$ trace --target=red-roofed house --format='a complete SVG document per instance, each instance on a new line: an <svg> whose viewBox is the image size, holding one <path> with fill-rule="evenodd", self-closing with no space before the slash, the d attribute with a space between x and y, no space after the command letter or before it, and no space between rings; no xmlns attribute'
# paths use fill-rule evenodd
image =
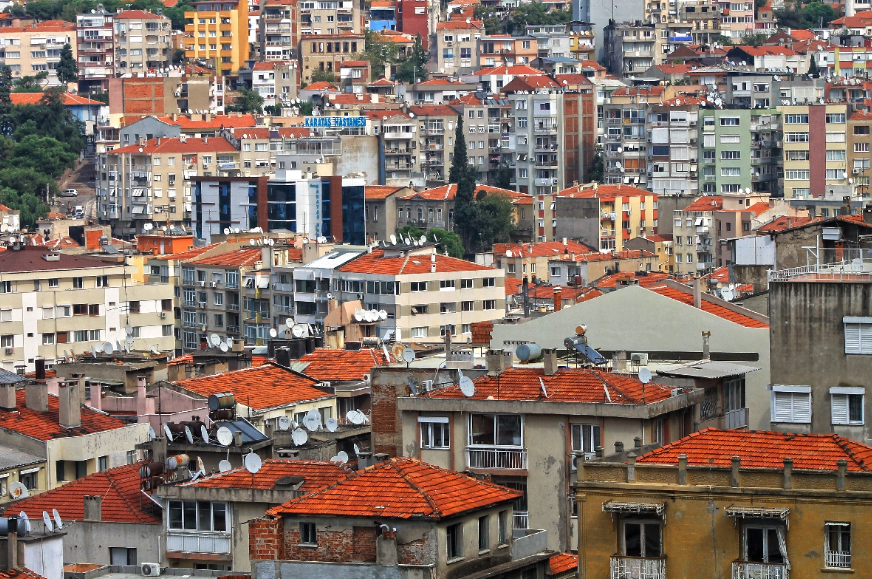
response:
<svg viewBox="0 0 872 579"><path fill-rule="evenodd" d="M374 465L330 486L270 510L265 517L250 522L250 549L254 570L276 568L276 579L291 579L308 569L327 570L350 568L360 577L402 577L405 566L428 567L430 577L472 576L481 570L496 578L525 576L545 577L549 557L512 551L515 546L522 547L512 537L513 502L517 501L520 493L515 490L430 465L411 458L395 458Z"/></svg>
<svg viewBox="0 0 872 579"><path fill-rule="evenodd" d="M398 230L398 220L397 202L399 198L414 192L406 184L395 186L366 185L364 193L366 202L366 232L375 240L386 240Z"/></svg>
<svg viewBox="0 0 872 579"><path fill-rule="evenodd" d="M136 74L143 75L147 72L158 72L162 69L167 69L173 61L172 26L170 19L162 15L143 10L124 10L112 16L115 33L114 40L114 48L118 57L115 61L115 72L119 74ZM86 49L96 40L86 34L80 42L79 49ZM82 27L83 20L87 21L93 17L77 19L78 25ZM86 53L79 56L86 57Z"/></svg>
<svg viewBox="0 0 872 579"><path fill-rule="evenodd" d="M59 84L53 65L57 57L43 50L30 51L29 46L45 44L47 39L51 39L51 43L59 48L67 43L71 44L74 60L77 54L76 24L61 20L48 20L25 25L0 27L0 46L20 46L22 50L15 49L14 64L20 67L11 73L14 80L33 74L38 70L45 70L49 73L45 82L49 86L58 86ZM9 59L7 65L13 64ZM111 33L109 39L111 45ZM10 58L7 53L6 59Z"/></svg>
<svg viewBox="0 0 872 579"><path fill-rule="evenodd" d="M727 52L727 58L734 63L750 66L757 70L762 70L766 68L788 69L803 74L807 72L808 66L806 58L790 49L782 46L735 46Z"/></svg>
<svg viewBox="0 0 872 579"><path fill-rule="evenodd" d="M579 499L582 533L578 540L584 555L579 572L582 577L608 576L610 569L627 570L623 576L641 576L632 570L645 569L648 576L664 577L668 566L669 577L806 577L820 573L820 569L840 574L859 565L868 556L857 544L867 534L863 523L869 515L867 503L857 500L866 493L863 486L868 477L872 448L835 435L802 435L762 431L704 429L668 445L632 457L616 456L586 463L579 469L576 490ZM714 544L721 546L716 554L709 546Z"/></svg>
<svg viewBox="0 0 872 579"><path fill-rule="evenodd" d="M569 488L576 460L593 459L598 447L613 449L616 442L626 441L629 449L632 437L639 436L648 444L653 440L670 441L679 439L679 434L693 428L690 419L696 406L702 399L702 391L692 391L651 382L644 384L633 374L621 374L595 369L565 367L575 359L571 354L564 362L558 359L556 350L542 351L543 365L539 367L521 365L511 366L511 353L498 350L488 352L488 374L474 380L473 396L465 396L457 385L450 385L414 396L404 396L396 399L402 418L402 449L404 454L448 468L490 475L493 480L525 491L524 501L516 504L514 527L547 529L549 550L566 550L572 547L577 533L572 522L572 504L565 500L564 489ZM380 399L375 399L373 413L378 413ZM565 311L571 311L584 305L580 303ZM589 303L595 304L604 298L600 297ZM380 442L374 432L374 445ZM547 469L537 465L553 465Z"/></svg>
<svg viewBox="0 0 872 579"><path fill-rule="evenodd" d="M529 77L544 76L547 74L542 71L525 64L515 64L484 68L482 68L461 79L468 82L479 82L485 92L502 92L504 87L510 83L515 79L521 77Z"/></svg>
<svg viewBox="0 0 872 579"><path fill-rule="evenodd" d="M567 240L565 244L561 241L547 241L535 243L495 243L492 250L479 255L478 259L482 262L505 271L507 277L514 277L520 279L527 277L531 280L549 281L550 277L549 262L554 259L588 253L592 251L590 247L573 240ZM567 283L567 278L558 276L556 283Z"/></svg>

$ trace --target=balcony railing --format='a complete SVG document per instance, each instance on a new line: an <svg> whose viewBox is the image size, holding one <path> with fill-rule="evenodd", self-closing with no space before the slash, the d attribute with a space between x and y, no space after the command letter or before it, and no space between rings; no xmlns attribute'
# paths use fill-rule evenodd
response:
<svg viewBox="0 0 872 579"><path fill-rule="evenodd" d="M617 556L610 557L610 579L666 579L666 571L665 558L648 558Z"/></svg>
<svg viewBox="0 0 872 579"><path fill-rule="evenodd" d="M826 568L838 568L847 569L851 568L851 552L842 552L826 551L825 554Z"/></svg>
<svg viewBox="0 0 872 579"><path fill-rule="evenodd" d="M724 427L727 429L733 429L744 428L748 426L748 408L739 408L725 413L724 418Z"/></svg>
<svg viewBox="0 0 872 579"><path fill-rule="evenodd" d="M513 529L529 529L529 517L528 512L524 511L513 511Z"/></svg>
<svg viewBox="0 0 872 579"><path fill-rule="evenodd" d="M168 531L166 538L166 551L171 552L206 553L213 554L229 554L231 551L231 537L230 533L212 533L178 532Z"/></svg>
<svg viewBox="0 0 872 579"><path fill-rule="evenodd" d="M227 333L234 334L238 334L239 332L239 326L229 325L227 326L226 327Z"/></svg>
<svg viewBox="0 0 872 579"><path fill-rule="evenodd" d="M789 579L787 565L783 564L763 563L756 563L740 561L734 561L732 565L732 579Z"/></svg>
<svg viewBox="0 0 872 579"><path fill-rule="evenodd" d="M527 470L527 449L472 448L466 448L467 467L475 469L488 469Z"/></svg>

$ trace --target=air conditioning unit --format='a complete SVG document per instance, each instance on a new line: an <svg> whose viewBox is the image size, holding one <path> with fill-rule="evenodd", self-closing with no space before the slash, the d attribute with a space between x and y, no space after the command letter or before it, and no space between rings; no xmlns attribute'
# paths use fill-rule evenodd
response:
<svg viewBox="0 0 872 579"><path fill-rule="evenodd" d="M860 174L860 169L856 168L854 168L852 172L853 172L854 175L856 175Z"/></svg>
<svg viewBox="0 0 872 579"><path fill-rule="evenodd" d="M167 312L160 312L160 317L161 319L165 319L167 316Z"/></svg>
<svg viewBox="0 0 872 579"><path fill-rule="evenodd" d="M6 355L10 355L14 353L14 348L10 347L6 347L8 348L5 348L5 353Z"/></svg>
<svg viewBox="0 0 872 579"><path fill-rule="evenodd" d="M213 282L215 281L211 282L210 283L210 287L214 288L217 287L217 282Z"/></svg>
<svg viewBox="0 0 872 579"><path fill-rule="evenodd" d="M645 366L648 364L648 353L631 353L631 362L636 365Z"/></svg>
<svg viewBox="0 0 872 579"><path fill-rule="evenodd" d="M142 563L140 567L141 573L144 576L151 577L155 577L160 576L161 570L159 563Z"/></svg>
<svg viewBox="0 0 872 579"><path fill-rule="evenodd" d="M199 283L200 287L205 287L205 281L200 281Z"/></svg>

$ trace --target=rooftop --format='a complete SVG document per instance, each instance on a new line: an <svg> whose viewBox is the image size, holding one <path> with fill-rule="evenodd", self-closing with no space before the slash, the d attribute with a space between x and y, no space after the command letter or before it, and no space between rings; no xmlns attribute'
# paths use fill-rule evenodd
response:
<svg viewBox="0 0 872 579"><path fill-rule="evenodd" d="M367 185L365 188L365 198L369 200L379 200L384 199L395 193L404 189L406 187Z"/></svg>
<svg viewBox="0 0 872 579"><path fill-rule="evenodd" d="M734 310L720 304L720 300L714 301L708 301L717 299L704 294L700 305L702 310L716 316L749 328L769 328L768 324L750 316ZM684 303L693 306L693 296L690 290L686 292L667 285L648 288L652 291L664 296ZM751 314L750 310L744 310Z"/></svg>
<svg viewBox="0 0 872 579"><path fill-rule="evenodd" d="M657 196L653 192L627 185L615 184L605 184L593 183L591 184L574 186L563 190L556 194L561 197L585 198L613 199L617 197L642 196Z"/></svg>
<svg viewBox="0 0 872 579"><path fill-rule="evenodd" d="M637 463L678 465L679 454L686 454L690 466L730 467L732 456L739 456L742 468L760 468L783 469L785 458L792 458L794 469L836 471L837 461L843 459L847 461L848 471L865 472L872 470L872 447L854 441L834 434L801 434L766 431L723 430L707 428L637 458Z"/></svg>
<svg viewBox="0 0 872 579"><path fill-rule="evenodd" d="M237 468L223 473L216 473L206 477L184 483L180 486L216 488L248 488L262 490L273 490L279 480L285 477L298 477L302 480L302 484L298 490L309 493L333 484L347 477L349 473L335 463L301 460L268 459L263 462L261 469L254 475L244 467Z"/></svg>
<svg viewBox="0 0 872 579"><path fill-rule="evenodd" d="M595 281L595 287L606 289L615 288L623 282L636 281L639 286L647 288L661 283L670 276L666 273L654 272L644 272L644 274L633 272L618 272L618 273L607 275Z"/></svg>
<svg viewBox="0 0 872 579"><path fill-rule="evenodd" d="M25 389L18 389L16 393L16 411L0 410L0 428L39 440L46 441L60 438L81 436L126 427L127 423L85 406L81 410L81 426L74 428L66 428L59 425L59 406L58 397L52 394L48 394L48 410L44 413L26 408Z"/></svg>
<svg viewBox="0 0 872 579"><path fill-rule="evenodd" d="M269 510L266 514L275 516L290 515L359 517L386 519L415 519L436 520L512 501L520 497L520 492L428 464L412 458L400 457L379 463L352 474L333 485Z"/></svg>
<svg viewBox="0 0 872 579"><path fill-rule="evenodd" d="M0 253L0 273L29 272L97 268L107 268L107 263L86 257L61 253L55 253L42 246L29 246L25 245L19 250L8 250ZM55 255L59 258L55 261L48 261L42 257L45 255Z"/></svg>
<svg viewBox="0 0 872 579"><path fill-rule="evenodd" d="M202 257L195 257L188 261L188 263L204 266L219 266L248 267L252 266L257 262L262 260L263 254L260 247L242 248L220 254Z"/></svg>
<svg viewBox="0 0 872 579"><path fill-rule="evenodd" d="M233 153L237 152L236 148L226 139L222 137L209 137L195 138L191 137L179 138L165 138L147 140L143 145L136 144L118 148L111 151L112 154L139 154L148 155L161 154L198 153L211 152L220 153L224 152Z"/></svg>
<svg viewBox="0 0 872 579"><path fill-rule="evenodd" d="M473 271L494 271L493 269L460 259L437 254L411 255L403 257L386 257L383 249L373 249L371 253L364 253L355 259L337 268L339 271L380 275L406 275L427 274L431 273L431 265L435 264L437 273ZM435 261L431 261L431 255L435 256Z"/></svg>
<svg viewBox="0 0 872 579"><path fill-rule="evenodd" d="M304 356L292 364L294 368L317 380L330 381L362 381L365 374L369 374L372 367L390 364L383 351L379 349L366 348L358 351L318 348L313 352Z"/></svg>
<svg viewBox="0 0 872 579"><path fill-rule="evenodd" d="M697 199L683 209L684 212L701 212L721 210L723 209L723 196L704 196Z"/></svg>
<svg viewBox="0 0 872 579"><path fill-rule="evenodd" d="M549 566L548 575L557 575L568 572L573 570L577 570L578 566L578 555L570 553L565 553L561 552L551 556L549 560Z"/></svg>
<svg viewBox="0 0 872 579"><path fill-rule="evenodd" d="M556 257L573 253L587 253L592 250L585 244L572 240L567 240L566 245L561 241L550 241L534 243L517 244L507 243L496 243L493 247L493 252L495 256L516 258L523 257Z"/></svg>
<svg viewBox="0 0 872 579"><path fill-rule="evenodd" d="M17 448L4 444L0 446L0 471L10 469L41 463L46 461L46 459L23 451Z"/></svg>

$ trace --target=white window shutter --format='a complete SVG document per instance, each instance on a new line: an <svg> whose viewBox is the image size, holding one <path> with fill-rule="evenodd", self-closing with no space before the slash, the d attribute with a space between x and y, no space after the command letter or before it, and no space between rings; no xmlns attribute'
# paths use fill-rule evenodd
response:
<svg viewBox="0 0 872 579"><path fill-rule="evenodd" d="M853 323L844 323L845 341L845 354L857 354L861 353L861 341L860 336L861 324Z"/></svg>
<svg viewBox="0 0 872 579"><path fill-rule="evenodd" d="M848 396L844 394L831 394L831 404L832 424L846 424L849 422L848 417Z"/></svg>
<svg viewBox="0 0 872 579"><path fill-rule="evenodd" d="M793 403L793 413L792 422L799 423L811 423L811 395L802 393L792 393Z"/></svg>
<svg viewBox="0 0 872 579"><path fill-rule="evenodd" d="M792 394L790 393L775 392L772 410L772 422L785 423L792 422L792 409L791 405L792 401Z"/></svg>
<svg viewBox="0 0 872 579"><path fill-rule="evenodd" d="M872 324L856 324L859 328L859 353L864 354L872 354Z"/></svg>

